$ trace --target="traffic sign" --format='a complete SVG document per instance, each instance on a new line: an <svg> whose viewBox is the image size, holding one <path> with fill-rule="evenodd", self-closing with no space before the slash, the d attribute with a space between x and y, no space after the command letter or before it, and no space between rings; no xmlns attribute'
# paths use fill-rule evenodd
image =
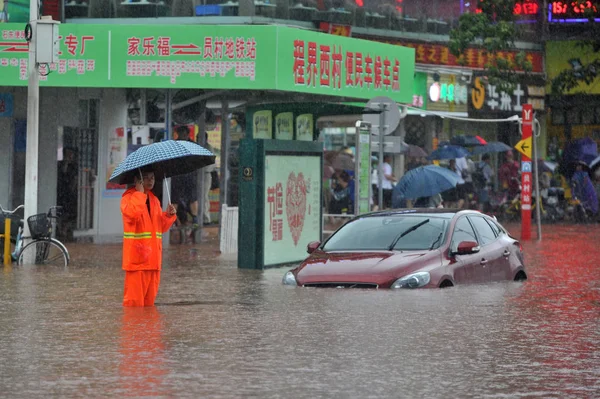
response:
<svg viewBox="0 0 600 399"><path fill-rule="evenodd" d="M515 149L516 149L522 154L526 157L531 159L532 155L532 138L531 136L529 137L524 139L520 141L515 145Z"/></svg>

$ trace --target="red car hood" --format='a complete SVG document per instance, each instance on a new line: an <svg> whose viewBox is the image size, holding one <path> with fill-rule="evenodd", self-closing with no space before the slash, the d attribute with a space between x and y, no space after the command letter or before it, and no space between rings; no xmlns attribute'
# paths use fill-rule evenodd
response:
<svg viewBox="0 0 600 399"><path fill-rule="evenodd" d="M441 261L439 251L409 251L397 252L393 251L353 252L348 251L340 252L328 252L316 251L300 265L295 276L299 285L310 283L341 282L372 283L380 285L385 285L402 276L434 264L439 265Z"/></svg>

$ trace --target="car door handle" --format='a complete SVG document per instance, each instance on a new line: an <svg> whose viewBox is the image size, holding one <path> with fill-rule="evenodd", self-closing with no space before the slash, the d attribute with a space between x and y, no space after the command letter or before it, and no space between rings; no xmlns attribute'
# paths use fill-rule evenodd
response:
<svg viewBox="0 0 600 399"><path fill-rule="evenodd" d="M510 255L510 251L509 250L505 250L503 253L504 258L505 257L508 257Z"/></svg>
<svg viewBox="0 0 600 399"><path fill-rule="evenodd" d="M488 260L484 259L483 258L480 262L481 265L486 265L488 262Z"/></svg>

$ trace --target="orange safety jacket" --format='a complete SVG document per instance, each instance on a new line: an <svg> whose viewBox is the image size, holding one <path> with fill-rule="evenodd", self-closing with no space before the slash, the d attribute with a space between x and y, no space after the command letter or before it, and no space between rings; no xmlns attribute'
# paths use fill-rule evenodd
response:
<svg viewBox="0 0 600 399"><path fill-rule="evenodd" d="M161 270L162 260L162 234L168 230L176 219L176 215L170 216L162 210L158 199L151 191L147 194L139 192L134 187L129 189L123 194L121 202L121 210L124 225L123 256L122 269L128 271L151 270ZM146 202L149 197L150 207L150 214Z"/></svg>

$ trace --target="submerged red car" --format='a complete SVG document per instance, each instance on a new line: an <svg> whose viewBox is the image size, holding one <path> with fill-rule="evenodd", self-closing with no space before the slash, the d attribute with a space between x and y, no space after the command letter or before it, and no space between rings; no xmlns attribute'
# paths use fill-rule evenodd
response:
<svg viewBox="0 0 600 399"><path fill-rule="evenodd" d="M527 280L522 247L495 219L477 211L438 209L408 209L376 212L358 216L341 227L323 243L313 242L308 245L309 257L298 266L284 275L283 284L308 287L361 288L418 288L449 287L457 284L478 283L506 280Z"/></svg>

